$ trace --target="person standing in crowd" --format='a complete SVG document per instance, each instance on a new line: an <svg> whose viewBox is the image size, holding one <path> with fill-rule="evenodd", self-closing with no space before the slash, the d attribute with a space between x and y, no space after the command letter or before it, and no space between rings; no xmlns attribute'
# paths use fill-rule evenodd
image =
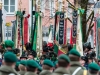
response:
<svg viewBox="0 0 100 75"><path fill-rule="evenodd" d="M19 66L20 62L16 62L15 69L18 73L19 71Z"/></svg>
<svg viewBox="0 0 100 75"><path fill-rule="evenodd" d="M21 62L20 60L19 69L20 70L19 73L20 75L24 75L26 72L26 60L22 60Z"/></svg>
<svg viewBox="0 0 100 75"><path fill-rule="evenodd" d="M36 61L32 60L27 60L26 65L27 63L27 73L26 71L25 75L37 75L37 71L39 67L38 63Z"/></svg>
<svg viewBox="0 0 100 75"><path fill-rule="evenodd" d="M20 56L20 60L27 60L27 56L25 54L22 54L21 58Z"/></svg>
<svg viewBox="0 0 100 75"><path fill-rule="evenodd" d="M33 54L29 53L31 54L28 54L28 60L33 60L34 58Z"/></svg>
<svg viewBox="0 0 100 75"><path fill-rule="evenodd" d="M77 50L73 49L70 51L69 52L69 57L71 61L71 65L69 70L70 70L71 75L84 75L84 73L87 73L86 75L90 75L88 73L85 69L84 71L83 69L80 63L79 64L81 57L81 56L79 52Z"/></svg>
<svg viewBox="0 0 100 75"><path fill-rule="evenodd" d="M100 68L98 64L93 62L94 63L90 63L89 66L89 71L90 75L99 75L99 72Z"/></svg>
<svg viewBox="0 0 100 75"><path fill-rule="evenodd" d="M17 58L15 54L11 52L6 52L4 55L4 63L0 68L0 75L8 75L13 74L14 75L18 75L17 70L16 72L14 68L15 68L16 61L17 63Z"/></svg>
<svg viewBox="0 0 100 75"><path fill-rule="evenodd" d="M65 75L63 74L68 75L66 74L70 75L70 72L68 71L70 64L70 60L68 56L63 54L64 55L60 55L58 58L58 67L54 72L52 75Z"/></svg>
<svg viewBox="0 0 100 75"><path fill-rule="evenodd" d="M38 68L37 74L39 75L42 71L42 69L40 65Z"/></svg>
<svg viewBox="0 0 100 75"><path fill-rule="evenodd" d="M80 63L83 69L87 69L83 66L85 66L85 60L86 60L84 56L81 56Z"/></svg>
<svg viewBox="0 0 100 75"><path fill-rule="evenodd" d="M43 62L43 66L42 64L43 69L41 73L38 75L51 75L52 74L54 65L52 61L48 59L45 59Z"/></svg>
<svg viewBox="0 0 100 75"><path fill-rule="evenodd" d="M6 40L5 43L5 47L7 51L12 51L12 50L14 46L14 42L10 40Z"/></svg>
<svg viewBox="0 0 100 75"><path fill-rule="evenodd" d="M98 60L98 64L100 67L100 60Z"/></svg>

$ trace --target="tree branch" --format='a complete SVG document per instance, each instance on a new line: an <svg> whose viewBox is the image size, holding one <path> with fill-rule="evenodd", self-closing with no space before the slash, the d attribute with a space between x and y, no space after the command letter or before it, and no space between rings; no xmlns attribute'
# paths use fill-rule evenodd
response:
<svg viewBox="0 0 100 75"><path fill-rule="evenodd" d="M72 10L76 10L76 8L72 6L68 6L68 7L74 9Z"/></svg>
<svg viewBox="0 0 100 75"><path fill-rule="evenodd" d="M85 40L86 39L87 41L88 37L88 36L91 30L94 25L94 23L88 30Z"/></svg>
<svg viewBox="0 0 100 75"><path fill-rule="evenodd" d="M71 8L72 8L76 9L74 5L68 0L65 0L70 4Z"/></svg>
<svg viewBox="0 0 100 75"><path fill-rule="evenodd" d="M66 18L71 22L72 24L72 20L70 18Z"/></svg>
<svg viewBox="0 0 100 75"><path fill-rule="evenodd" d="M92 15L94 15L94 11L92 11L88 18L86 22L88 22Z"/></svg>
<svg viewBox="0 0 100 75"><path fill-rule="evenodd" d="M94 15L93 13L92 18L90 22L88 31L86 35L85 40L89 39L88 38L88 36L91 30L94 25L93 23L92 25L93 17L94 19Z"/></svg>

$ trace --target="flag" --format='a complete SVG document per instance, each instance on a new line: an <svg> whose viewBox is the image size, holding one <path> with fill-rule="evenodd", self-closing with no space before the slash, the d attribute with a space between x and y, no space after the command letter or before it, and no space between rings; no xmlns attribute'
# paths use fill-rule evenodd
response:
<svg viewBox="0 0 100 75"><path fill-rule="evenodd" d="M63 54L65 53L61 50L58 51L58 55L59 57L62 53Z"/></svg>
<svg viewBox="0 0 100 75"><path fill-rule="evenodd" d="M65 49L61 47L59 47L58 56L62 54L66 54L67 53L66 49Z"/></svg>
<svg viewBox="0 0 100 75"><path fill-rule="evenodd" d="M15 39L14 43L15 41L15 48L19 48L20 46L20 27L21 23L20 19L21 11L17 11L16 14L16 30Z"/></svg>
<svg viewBox="0 0 100 75"><path fill-rule="evenodd" d="M59 25L59 13L61 12L56 12L55 17L55 21L54 34L54 51L57 55L59 50L58 37Z"/></svg>
<svg viewBox="0 0 100 75"><path fill-rule="evenodd" d="M38 12L38 19L37 32L37 49L36 49L39 53L39 55L42 49L42 29L41 20L41 16Z"/></svg>
<svg viewBox="0 0 100 75"><path fill-rule="evenodd" d="M56 26L55 30L55 34L54 37L55 35L54 46L54 51L58 56L62 54L66 54L66 50L61 47L60 46L58 42L59 30L59 25L60 17L59 19L60 13L61 12L56 12L55 21L55 28ZM65 30L66 32L66 29ZM66 37L65 36L65 38L66 38ZM66 42L65 41L65 43L66 43Z"/></svg>
<svg viewBox="0 0 100 75"><path fill-rule="evenodd" d="M24 46L28 41L28 30L29 32L28 27L28 20L29 16L30 15L24 17L24 28L23 26L24 30L23 28L24 32Z"/></svg>
<svg viewBox="0 0 100 75"><path fill-rule="evenodd" d="M77 29L77 33L76 44L76 48L81 55L82 57L83 53L83 49L82 40L82 31L81 24L82 26L81 21L81 15L79 11L78 18Z"/></svg>
<svg viewBox="0 0 100 75"><path fill-rule="evenodd" d="M52 29L50 25L50 29L48 41L49 43L53 43L53 39L52 38L53 34L52 33Z"/></svg>
<svg viewBox="0 0 100 75"><path fill-rule="evenodd" d="M35 26L34 30L35 30L33 37L33 40L32 43L33 41L32 50L36 51L37 47L37 34L38 26L38 22L39 18L38 20L39 16L38 12L36 12L35 15L35 21L34 28Z"/></svg>

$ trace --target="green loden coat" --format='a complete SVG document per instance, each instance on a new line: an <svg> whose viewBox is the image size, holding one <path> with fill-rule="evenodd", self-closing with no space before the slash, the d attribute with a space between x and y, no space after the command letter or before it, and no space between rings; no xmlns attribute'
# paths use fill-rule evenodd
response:
<svg viewBox="0 0 100 75"><path fill-rule="evenodd" d="M91 75L100 75L98 74L88 74Z"/></svg>
<svg viewBox="0 0 100 75"><path fill-rule="evenodd" d="M71 75L72 75L75 70L79 67L82 67L78 61L71 61L70 70L69 68ZM84 69L82 68L75 74L78 75L83 75L84 73ZM89 72L87 72L87 75L89 75Z"/></svg>
<svg viewBox="0 0 100 75"><path fill-rule="evenodd" d="M14 75L20 75L16 72L18 71L15 71L15 69L9 66L1 66L0 69L0 75L11 75L9 74Z"/></svg>
<svg viewBox="0 0 100 75"><path fill-rule="evenodd" d="M24 71L19 71L18 73L21 75L25 75L26 72Z"/></svg>
<svg viewBox="0 0 100 75"><path fill-rule="evenodd" d="M32 72L26 72L25 75L38 75L36 73Z"/></svg>
<svg viewBox="0 0 100 75"><path fill-rule="evenodd" d="M42 73L41 71L39 75L51 75L53 73L48 70L42 70Z"/></svg>
<svg viewBox="0 0 100 75"><path fill-rule="evenodd" d="M56 69L52 75L71 75L69 71L67 70L65 69L67 68L60 67Z"/></svg>

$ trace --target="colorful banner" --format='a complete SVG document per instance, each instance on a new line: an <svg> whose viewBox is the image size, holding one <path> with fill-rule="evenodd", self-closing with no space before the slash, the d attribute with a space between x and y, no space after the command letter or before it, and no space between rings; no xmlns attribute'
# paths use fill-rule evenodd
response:
<svg viewBox="0 0 100 75"><path fill-rule="evenodd" d="M49 32L49 36L48 41L49 43L53 43L54 37L54 30L53 25L50 25Z"/></svg>
<svg viewBox="0 0 100 75"><path fill-rule="evenodd" d="M77 27L77 33L76 44L76 48L81 55L82 57L83 55L83 49L82 36L82 30L81 25L82 27L81 16L81 11L79 10L80 13L78 14L78 18L77 22L78 20Z"/></svg>
<svg viewBox="0 0 100 75"><path fill-rule="evenodd" d="M64 12L61 12L60 15L59 28L59 43L60 45L64 44L64 22L65 24L64 17Z"/></svg>
<svg viewBox="0 0 100 75"><path fill-rule="evenodd" d="M38 20L37 27L37 47L36 51L40 53L41 53L42 47L42 26L41 21L41 17L40 13L36 12L38 13L38 18L37 22Z"/></svg>
<svg viewBox="0 0 100 75"><path fill-rule="evenodd" d="M24 30L24 46L27 42L28 44L28 30L29 32L28 27L28 21L29 15L25 17L24 20L24 28L23 26Z"/></svg>
<svg viewBox="0 0 100 75"><path fill-rule="evenodd" d="M77 21L78 17L77 10L74 10L73 13L73 18L72 16L73 20L73 29L72 33L73 39L73 43L76 44L76 40L77 32Z"/></svg>
<svg viewBox="0 0 100 75"><path fill-rule="evenodd" d="M33 36L33 41L32 50L36 51L37 47L37 37L38 25L39 21L38 23L39 18L38 20L39 16L39 13L37 11L35 14L35 20L34 27L35 31L34 29L35 32L33 34L34 38Z"/></svg>

